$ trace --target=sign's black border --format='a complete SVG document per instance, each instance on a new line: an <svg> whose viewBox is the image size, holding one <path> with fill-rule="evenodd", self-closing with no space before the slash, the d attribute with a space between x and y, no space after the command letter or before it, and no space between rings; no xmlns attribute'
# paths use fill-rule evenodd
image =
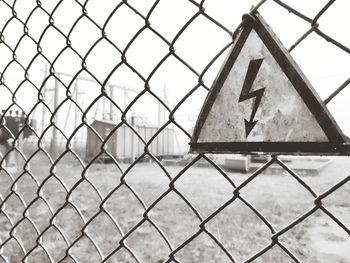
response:
<svg viewBox="0 0 350 263"><path fill-rule="evenodd" d="M329 155L350 155L350 145L347 139L329 112L325 105L289 53L271 29L257 12L252 15L244 15L241 32L230 53L213 84L198 118L190 145L190 152L197 152L228 153L264 153L285 154L308 155L320 154ZM252 29L254 29L292 84L311 112L328 138L329 142L198 142L199 135L205 121L219 93L246 41Z"/></svg>
<svg viewBox="0 0 350 263"><path fill-rule="evenodd" d="M197 143L191 144L191 152L195 152L218 153L229 153L252 154L264 153L268 154L291 155L350 155L350 144L344 143L316 142L216 142L214 143Z"/></svg>

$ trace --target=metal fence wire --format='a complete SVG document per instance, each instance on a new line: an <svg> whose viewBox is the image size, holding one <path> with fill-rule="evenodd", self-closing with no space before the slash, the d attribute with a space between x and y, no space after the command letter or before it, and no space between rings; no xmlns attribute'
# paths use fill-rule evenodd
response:
<svg viewBox="0 0 350 263"><path fill-rule="evenodd" d="M236 183L230 173L225 172L211 155L203 154L193 155L188 164L180 168L165 166L152 149L152 143L166 128L173 127L190 141L191 133L176 117L179 110L196 96L198 90L209 91L210 85L203 78L220 57L231 47L242 25L233 30L222 23L219 16L212 15L206 8L210 1L182 0L187 6L189 15L170 38L152 24L152 19L159 14L158 7L171 1L147 1L148 8L141 8L138 1L108 1L98 3L92 0L32 1L2 0L0 6L2 15L0 39L1 57L0 90L10 98L8 105L2 102L1 127L2 134L9 134L1 155L0 174L0 262L302 262L310 256L295 248L303 245L296 231L312 216L325 216L350 238L350 227L325 205L325 200L337 194L349 181L350 175L344 176L333 185L319 192L315 190L279 156L272 156L257 170ZM261 177L273 165L283 168L285 176L290 176L311 198L304 201L307 209L299 212L278 229L273 219L245 196L245 189ZM311 17L280 0L255 2L254 8L245 11L253 13L270 5L282 16L290 16L309 26L288 50L298 50L310 37L319 36L319 42L326 41L345 56L350 55L350 48L321 30L319 21L332 8L337 9L337 2L332 0L319 7L316 15ZM177 44L195 22L204 21L227 36L228 41L222 45L200 70L185 54L177 51ZM195 82L174 105L170 106L162 95L153 89L152 79L171 58L195 78ZM148 139L133 125L132 109L148 95L165 110L165 120ZM142 152L128 164L116 158L110 151L108 142L118 130L127 126L142 144ZM142 57L132 59L133 47L146 31L167 49L148 73L139 69ZM131 71L143 85L125 105L108 91L110 77L123 67ZM199 204L179 184L199 163L205 163L216 176L201 192L196 188L193 195L207 195L207 200ZM101 134L91 123L89 116L101 99L107 100L115 110L118 119L107 134ZM129 13L142 23L136 30L122 20L119 26L129 32L129 38L123 45L108 32L112 20L119 16L121 11ZM99 68L104 75L95 72L90 66L96 47L103 43L120 57L112 66ZM92 132L99 142L93 155L87 160L77 148L81 143L75 143L81 130ZM84 106L78 94L73 93L75 83L83 79L82 74L98 87L96 96ZM59 112L70 103L81 116L71 132L67 132L58 122ZM202 207L216 198L210 194L211 185L221 181L221 189L231 194L224 195L210 212L202 213ZM229 220L241 217L242 228L250 230L248 234L237 233L227 237L225 231L220 231L220 226L235 225ZM67 68L70 60L79 59L79 67L65 75L57 71L58 64L68 53ZM62 89L61 98L53 103L47 87L51 81ZM19 100L20 94L29 88L36 98L30 107L25 108L26 100ZM136 181L143 176L165 184L155 190L147 182L140 188ZM348 78L324 101L328 103L340 94L350 83ZM62 146L52 151L47 139L50 134L61 138ZM13 130L8 120L15 110L19 111L15 117L22 118L22 125ZM61 44L57 50L49 55L44 42L50 39ZM100 6L105 17L96 19L91 6ZM47 124L42 118L36 125L33 121L38 111L46 112ZM85 36L77 41L86 49L77 48L73 39L78 30ZM17 170L11 170L10 154L17 156ZM44 75L42 64L47 66L47 75L39 80L34 75ZM102 155L113 163L100 164ZM155 191L153 197L145 196L143 191ZM247 211L250 217L239 215L241 210ZM149 46L142 46L142 53L147 54ZM64 27L56 21L60 19L67 22ZM208 180L203 174L201 179L193 184ZM293 210L293 199L286 209ZM175 209L176 202L182 205L180 210ZM65 10L77 12L72 17ZM295 240L284 239L288 234ZM138 167L146 159L150 162ZM147 166L158 171L149 172ZM97 55L97 61L106 59ZM98 35L94 38L88 38L94 33ZM269 241L259 243L264 237ZM23 58L23 46L27 48ZM72 161L64 165L66 158ZM292 26L284 30L293 30Z"/></svg>

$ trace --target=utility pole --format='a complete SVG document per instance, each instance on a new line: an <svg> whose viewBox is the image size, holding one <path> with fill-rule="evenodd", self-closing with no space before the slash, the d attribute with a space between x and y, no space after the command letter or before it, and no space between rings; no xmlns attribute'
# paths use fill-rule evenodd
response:
<svg viewBox="0 0 350 263"><path fill-rule="evenodd" d="M167 92L166 83L164 83L163 90L163 100L164 98L163 102L167 105L169 106L168 103ZM163 107L163 122L167 121L166 120L166 109L167 108Z"/></svg>
<svg viewBox="0 0 350 263"><path fill-rule="evenodd" d="M135 159L134 144L135 146L134 137L134 133L132 129L131 132L131 163L133 163ZM135 125L135 117L133 113L132 112L131 121L131 125L134 129L136 128Z"/></svg>
<svg viewBox="0 0 350 263"><path fill-rule="evenodd" d="M158 102L158 127L162 126L161 125L161 104L162 103Z"/></svg>
<svg viewBox="0 0 350 263"><path fill-rule="evenodd" d="M42 108L42 119L41 123L42 128L41 132L43 133L45 129L45 117L46 109L45 111L45 106L43 103ZM46 82L43 86L42 91L42 95L43 97L41 98L45 99L46 97L46 93L47 91L46 86ZM48 73L47 65L45 63L44 76L44 81L47 77Z"/></svg>
<svg viewBox="0 0 350 263"><path fill-rule="evenodd" d="M58 131L56 127L53 127L52 137L51 141L50 150L50 154L53 159L54 159L57 157L58 149ZM55 77L54 96L54 111L58 108L59 96L59 83L58 79L59 77L58 73L56 79ZM55 117L55 123L57 126L58 119L57 114Z"/></svg>
<svg viewBox="0 0 350 263"><path fill-rule="evenodd" d="M162 141L163 141L161 154L168 154L165 151L165 145L169 143L168 142L169 138L165 138L165 132L162 132ZM167 104L166 88L166 84L164 82L163 89L163 101L167 106L168 102ZM165 123L166 122L165 117L166 113L166 109L163 105L163 123Z"/></svg>
<svg viewBox="0 0 350 263"><path fill-rule="evenodd" d="M80 94L84 94L83 93L79 93L78 86L78 80L76 80L75 85L75 94L74 98L75 102L79 105L78 99ZM78 108L79 107L75 106L74 115L74 129L76 129L78 125ZM76 138L75 138L73 143L75 148L76 148L77 144L77 138L81 136L76 136ZM68 119L68 116L67 117Z"/></svg>
<svg viewBox="0 0 350 263"><path fill-rule="evenodd" d="M76 128L78 125L78 114L79 116L78 108L75 104L75 106L73 115L71 114L72 108L73 103L70 103L69 106L66 117L65 122L63 129L64 134L65 133L67 132L67 127L69 122L70 124L70 129L72 126L72 120L71 116L73 116L74 124L73 129L77 129ZM78 78L75 82L74 88L72 89L71 96L72 100L77 104L80 105L79 100L80 95L84 95L85 93L86 92L81 92L79 91ZM73 145L76 149L77 145L77 138L84 137L82 136L76 136L74 140L73 141Z"/></svg>
<svg viewBox="0 0 350 263"><path fill-rule="evenodd" d="M127 96L127 90L126 86L123 86L124 96L124 112L127 106L127 98L128 94Z"/></svg>
<svg viewBox="0 0 350 263"><path fill-rule="evenodd" d="M158 126L159 128L162 124L162 122L165 122L165 118L166 110L163 106L163 111L161 107L162 106L160 102L158 104ZM161 100L162 101L166 104L167 104L166 88L166 84L164 82L163 86Z"/></svg>
<svg viewBox="0 0 350 263"><path fill-rule="evenodd" d="M102 107L102 119L104 120L108 119L106 117L106 99L103 95L102 100L102 104L103 102Z"/></svg>
<svg viewBox="0 0 350 263"><path fill-rule="evenodd" d="M110 118L111 122L113 120L114 112L114 106L112 102L113 100L114 102L114 88L115 88L114 86L110 86L110 100L111 98L110 105Z"/></svg>

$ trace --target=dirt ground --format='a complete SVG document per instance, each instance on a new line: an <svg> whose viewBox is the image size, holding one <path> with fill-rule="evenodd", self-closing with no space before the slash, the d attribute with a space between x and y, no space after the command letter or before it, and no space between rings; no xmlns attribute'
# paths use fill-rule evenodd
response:
<svg viewBox="0 0 350 263"><path fill-rule="evenodd" d="M42 156L38 156L30 162L30 171L17 178L16 184L11 187L11 179L4 171L0 171L0 192L2 197L7 199L3 207L4 213L0 213L0 237L1 243L8 239L10 233L12 237L0 251L0 262L19 262L25 251L31 251L28 257L28 262L50 262L45 252L49 253L53 262L63 258L67 244L73 244L64 262L98 262L102 260L91 239L95 242L104 258L117 248L123 235L142 222L124 241L141 262L163 262L167 260L171 251L167 244L152 223L156 224L167 238L172 248L175 249L200 230L200 219L182 198L186 198L204 219L208 217L233 196L234 187L215 168L192 167L185 171L175 183L175 190L168 191L170 180L159 166L153 162L138 163L123 177L128 185L122 184L117 190L113 191L120 183L121 173L114 164L94 164L84 172L85 179L80 182L83 167L71 156L61 160L54 170L50 170L49 161ZM291 176L284 172L278 175L261 174L245 186L241 191L241 196L261 212L277 231L281 229L313 207L314 197ZM279 241L303 262L338 263L350 262L350 236L327 215L319 210L279 237ZM233 256L237 262L243 262L271 243L271 230L238 198L205 224L205 228L219 240ZM203 232L175 254L177 260L181 262L231 262L216 242L207 233ZM316 176L305 176L301 178L319 194L323 192L350 174L350 158L337 157ZM324 205L348 228L350 227L350 182L324 200ZM253 262L295 262L281 249L276 245ZM136 262L125 247L112 255L107 262ZM228 176L238 186L247 179L249 174L227 172ZM165 166L170 178L176 177L184 168L176 166ZM153 206L148 215L151 221L143 220L144 206L148 207L164 194L163 198ZM103 205L105 210L101 211L101 200L108 195L108 199ZM16 224L16 231L10 232L12 224ZM142 202L138 200L131 190L135 191ZM57 213L55 220L51 220L52 213ZM25 211L22 204L31 206ZM122 169L126 170L129 165L123 164ZM38 239L38 233L45 233ZM42 185L40 192L37 183ZM88 227L83 226L89 221ZM118 231L117 224L122 232Z"/></svg>

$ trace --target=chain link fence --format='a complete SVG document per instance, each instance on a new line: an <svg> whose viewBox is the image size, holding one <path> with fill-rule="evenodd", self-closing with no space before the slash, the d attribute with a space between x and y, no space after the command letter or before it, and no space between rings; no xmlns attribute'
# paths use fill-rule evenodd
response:
<svg viewBox="0 0 350 263"><path fill-rule="evenodd" d="M243 13L259 11L268 22L273 14L278 14L275 21L281 22L286 17L294 21L279 31L294 36L288 51L298 52L309 39L317 37L316 43L328 42L327 47L347 59L350 53L349 42L337 40L337 36L327 34L321 28L323 18L331 11L333 20L340 8L335 0L312 3L313 15L305 14L302 9L277 0L255 2L252 10L246 1L226 2L183 0L181 4L165 0L151 1L110 1L100 2L92 0L30 1L0 1L1 19L0 49L1 131L0 194L0 262L327 262L313 255L308 248L313 239L309 237L310 232L323 230L312 228L321 223L333 225L328 234L339 233L346 248L350 238L349 217L343 210L349 211L348 191L350 175L346 175L341 167L329 177L321 178L303 177L291 168L288 162L278 156L271 156L255 171L248 175L236 174L223 170L217 157L205 154L187 156L186 166L167 166L159 152L159 144L171 141L167 136L176 135L171 144L163 146L175 155L188 151L193 126L201 104L219 67L241 28L240 20ZM340 86L333 85L324 100L326 104L345 94L350 78L344 78ZM153 116L151 134L141 127L146 123L136 123L139 112ZM118 148L133 145L136 140L138 147L118 158ZM100 130L93 122L97 118L108 119L108 129ZM347 251L341 250L338 258L330 258L331 262L348 262ZM176 79L184 87L171 87L165 93L164 83ZM270 177L264 173L273 167L280 167L282 175ZM302 23L305 30L295 37L293 29L296 23ZM118 141L117 135L127 130L131 141ZM174 150L181 136L185 138L185 147ZM331 71L342 71L342 65L333 64ZM85 144L93 146L88 157L86 153ZM331 198L336 199L337 206L326 204ZM220 15L231 6L227 16ZM190 35L189 41L183 40Z"/></svg>

